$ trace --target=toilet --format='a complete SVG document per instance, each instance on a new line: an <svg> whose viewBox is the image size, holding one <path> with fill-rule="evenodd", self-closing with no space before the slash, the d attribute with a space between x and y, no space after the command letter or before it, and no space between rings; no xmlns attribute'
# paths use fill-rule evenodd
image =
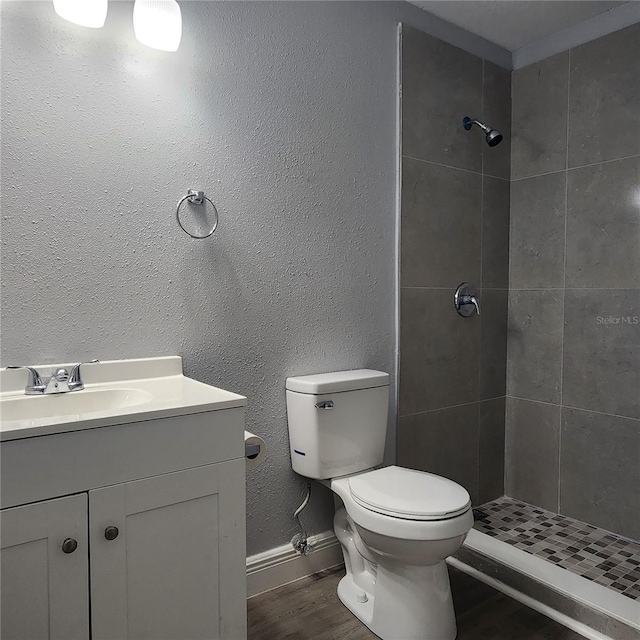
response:
<svg viewBox="0 0 640 640"><path fill-rule="evenodd" d="M456 633L455 615L445 559L459 548L473 524L470 497L465 489L451 480L433 474L392 466L382 468L389 400L389 377L387 373L364 369L287 378L286 384L287 411L292 467L300 475L317 480L330 487L343 503L334 516L334 529L343 551L346 573L338 585L338 595L343 604L372 631L384 640L454 640Z"/></svg>

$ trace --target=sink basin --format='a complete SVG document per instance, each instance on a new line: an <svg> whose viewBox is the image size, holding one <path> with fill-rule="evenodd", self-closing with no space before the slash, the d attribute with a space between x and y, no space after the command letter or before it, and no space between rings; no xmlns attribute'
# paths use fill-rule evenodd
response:
<svg viewBox="0 0 640 640"><path fill-rule="evenodd" d="M246 398L192 379L183 375L181 358L177 356L109 361L101 361L83 369L82 375L85 386L83 390L59 394L28 396L23 393L29 377L24 369L0 369L0 442L81 430L113 426L246 406ZM72 363L35 365L44 380L58 368L71 369Z"/></svg>
<svg viewBox="0 0 640 640"><path fill-rule="evenodd" d="M144 390L122 388L124 389L100 389L76 391L68 393L36 396L24 396L5 399L0 406L0 416L3 421L33 421L76 416L113 411L146 403L152 401L152 395Z"/></svg>

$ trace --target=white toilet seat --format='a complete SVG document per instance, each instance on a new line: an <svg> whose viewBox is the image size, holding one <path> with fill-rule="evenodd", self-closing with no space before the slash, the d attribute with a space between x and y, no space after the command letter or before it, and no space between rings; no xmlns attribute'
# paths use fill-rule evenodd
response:
<svg viewBox="0 0 640 640"><path fill-rule="evenodd" d="M464 513L469 509L471 503L469 494L463 487L449 479L429 473L393 466L383 468L355 475L349 478L349 486L353 499L364 508L389 516L399 518L430 521L448 519Z"/></svg>
<svg viewBox="0 0 640 640"><path fill-rule="evenodd" d="M354 480L359 476L376 473L374 470L362 473L346 476L331 480L331 490L341 497L347 512L356 524L375 533L398 539L413 540L443 540L462 535L466 535L473 525L473 518L469 500L464 507L459 506L451 516L437 519L419 519L403 514L394 513L393 515L369 508L361 498L357 500L353 494L350 484L350 480ZM404 473L410 470L395 467ZM362 492L362 483L359 488Z"/></svg>

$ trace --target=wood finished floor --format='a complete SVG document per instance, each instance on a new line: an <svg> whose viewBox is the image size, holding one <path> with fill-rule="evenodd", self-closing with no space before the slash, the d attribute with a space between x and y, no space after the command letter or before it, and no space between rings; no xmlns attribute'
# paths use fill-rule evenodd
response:
<svg viewBox="0 0 640 640"><path fill-rule="evenodd" d="M336 594L337 583L344 574L344 569L313 576L250 599L248 605L249 640L377 640L377 636L370 631L343 606ZM467 575L450 567L450 577L458 624L458 640L584 640L581 636Z"/></svg>

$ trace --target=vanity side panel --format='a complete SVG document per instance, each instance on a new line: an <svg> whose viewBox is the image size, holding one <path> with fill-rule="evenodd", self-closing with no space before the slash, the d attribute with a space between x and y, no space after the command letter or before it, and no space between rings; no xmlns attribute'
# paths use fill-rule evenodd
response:
<svg viewBox="0 0 640 640"><path fill-rule="evenodd" d="M219 465L220 525L219 531L220 549L219 563L221 576L225 581L220 597L220 624L222 638L247 640L247 619L246 596L247 591L246 570L246 461L242 460L231 460Z"/></svg>
<svg viewBox="0 0 640 640"><path fill-rule="evenodd" d="M0 442L1 509L144 478L244 457L244 408L229 409L93 429Z"/></svg>

